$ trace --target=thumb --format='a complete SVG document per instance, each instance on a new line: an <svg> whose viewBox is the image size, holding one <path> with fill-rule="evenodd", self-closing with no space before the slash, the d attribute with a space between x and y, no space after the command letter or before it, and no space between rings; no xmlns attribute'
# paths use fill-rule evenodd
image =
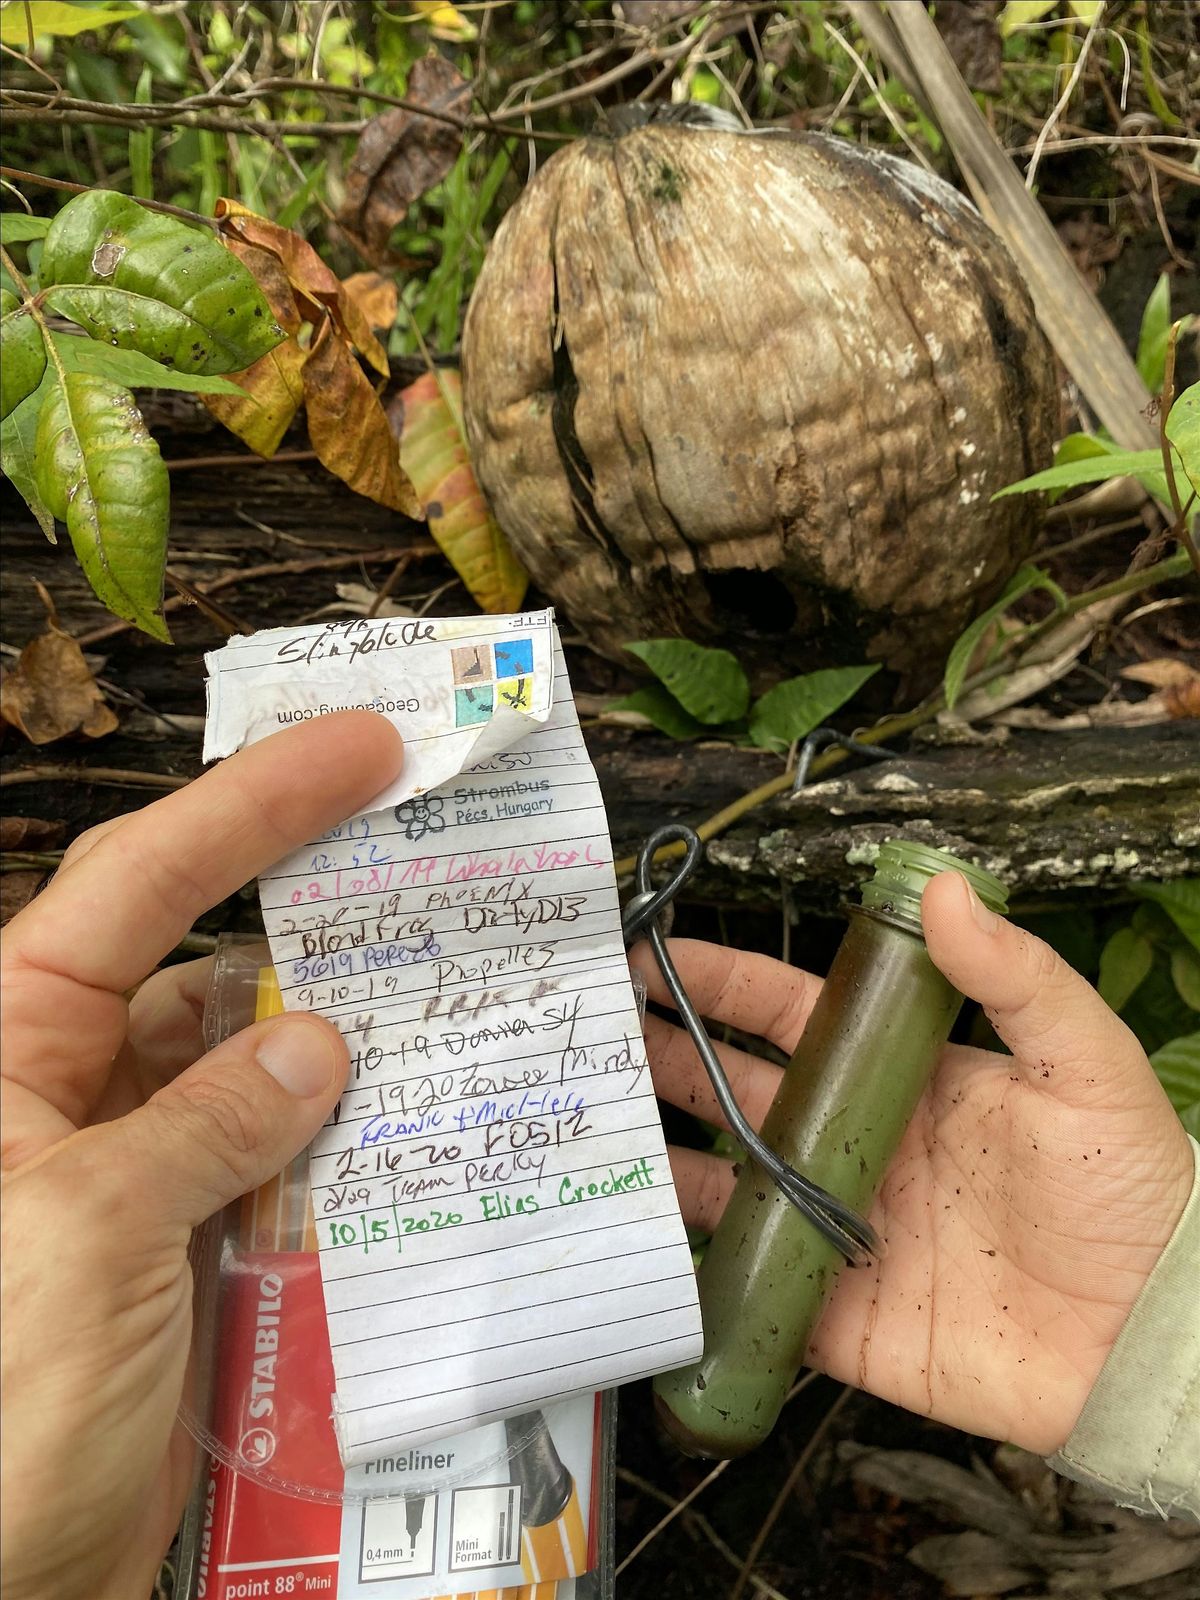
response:
<svg viewBox="0 0 1200 1600"><path fill-rule="evenodd" d="M962 874L946 871L928 882L922 900L922 917L928 950L935 964L962 994L981 1003L995 1030L1039 1089L1077 1104L1134 1104L1163 1096L1136 1036L1108 1007L1093 987L1047 944L984 907Z"/></svg>
<svg viewBox="0 0 1200 1600"><path fill-rule="evenodd" d="M329 1022L310 1014L295 1014L263 1021L234 1035L168 1084L142 1106L111 1126L126 1148L122 1153L136 1179L147 1217L186 1233L225 1205L274 1177L313 1139L337 1102L348 1071L348 1054L341 1036Z"/></svg>

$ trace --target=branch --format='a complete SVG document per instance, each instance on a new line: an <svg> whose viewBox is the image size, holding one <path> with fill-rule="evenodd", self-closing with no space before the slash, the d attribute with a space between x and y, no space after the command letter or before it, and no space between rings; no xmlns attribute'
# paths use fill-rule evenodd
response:
<svg viewBox="0 0 1200 1600"><path fill-rule="evenodd" d="M0 165L0 176L12 180L76 194L89 192L93 189L108 189L112 186L102 184L82 185L65 180L52 178L32 172ZM215 219L171 204L141 198L138 203L146 208L212 228L219 226ZM122 192L113 188L111 192Z"/></svg>

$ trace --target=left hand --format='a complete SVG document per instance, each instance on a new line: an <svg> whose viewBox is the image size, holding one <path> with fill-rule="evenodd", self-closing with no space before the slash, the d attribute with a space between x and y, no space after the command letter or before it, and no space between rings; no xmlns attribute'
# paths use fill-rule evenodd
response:
<svg viewBox="0 0 1200 1600"><path fill-rule="evenodd" d="M401 762L400 738L382 716L358 712L329 716L264 740L170 797L83 836L68 852L49 888L9 924L3 943L3 1512L0 1587L8 1600L137 1600L151 1592L157 1567L173 1536L194 1473L195 1445L176 1423L192 1332L192 1281L186 1253L191 1230L227 1203L271 1178L310 1142L335 1105L349 1067L345 1045L332 1025L309 1014L275 1018L245 1030L202 1058L201 1019L209 962L169 969L143 982L200 915L296 847L363 808L395 774Z"/></svg>
<svg viewBox="0 0 1200 1600"><path fill-rule="evenodd" d="M895 1403L975 1433L1002 1438L1045 1456L1064 1444L1105 1359L1180 1216L1192 1187L1194 1162L1188 1139L1136 1038L1087 983L1045 944L979 905L961 875L947 871L929 882L921 911L930 956L960 992L980 1001L1011 1054L952 1045L945 1049L885 1177L870 1218L887 1251L873 1266L842 1272L808 1345L807 1364ZM670 941L680 976L701 1014L769 1040L791 1055L821 989L820 980L769 958L691 941ZM658 1095L711 1121L721 1121L710 1083L685 1032L650 1014L644 1033ZM735 1182L730 1163L694 1150L670 1151L685 1219L713 1229ZM779 1086L781 1070L740 1049L718 1047L735 1094L751 1123L759 1126ZM662 979L646 945L630 953L655 1002L670 1003Z"/></svg>

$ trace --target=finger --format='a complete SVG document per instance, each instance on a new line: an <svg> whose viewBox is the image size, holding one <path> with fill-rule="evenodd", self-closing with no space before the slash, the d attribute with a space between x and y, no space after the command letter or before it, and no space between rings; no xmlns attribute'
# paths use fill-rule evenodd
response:
<svg viewBox="0 0 1200 1600"><path fill-rule="evenodd" d="M129 1006L128 1041L136 1061L139 1086L145 1099L204 1054L204 1013L215 960L210 956L160 970L141 985Z"/></svg>
<svg viewBox="0 0 1200 1600"><path fill-rule="evenodd" d="M764 1038L791 1055L822 985L820 979L762 954L744 952L701 941L671 939L667 945L685 988L701 1016ZM645 980L649 999L666 1006L673 1004L649 945L642 941L629 953L630 966Z"/></svg>
<svg viewBox="0 0 1200 1600"><path fill-rule="evenodd" d="M76 836L67 847L59 864L58 871L62 872L76 863L105 836L124 824L131 813L126 813L88 828Z"/></svg>
<svg viewBox="0 0 1200 1600"><path fill-rule="evenodd" d="M713 1088L688 1032L648 1013L645 1021L644 1034L656 1095L708 1122L727 1127ZM782 1071L748 1052L730 1046L714 1044L737 1103L754 1128L758 1130L777 1091Z"/></svg>
<svg viewBox="0 0 1200 1600"><path fill-rule="evenodd" d="M311 1142L335 1105L348 1073L348 1051L337 1029L318 1016L300 1012L255 1024L230 1038L156 1093L143 1107L92 1132L107 1140L102 1159L116 1163L136 1190L148 1226L177 1231L180 1238L231 1201L269 1181Z"/></svg>
<svg viewBox="0 0 1200 1600"><path fill-rule="evenodd" d="M127 817L100 837L28 908L29 916L13 919L8 935L8 958L93 986L119 992L132 987L175 946L196 919L291 850L354 813L374 797L399 768L403 745L387 719L372 712L347 712L327 716L274 735L230 758L185 788ZM81 927L104 931L104 938L77 936Z"/></svg>
<svg viewBox="0 0 1200 1600"><path fill-rule="evenodd" d="M929 952L936 965L963 994L980 1002L997 1032L1036 1087L1069 1101L1084 1103L1142 1100L1158 1086L1137 1039L1085 980L1042 941L983 907L961 873L939 873L926 887L922 902L922 918Z"/></svg>
<svg viewBox="0 0 1200 1600"><path fill-rule="evenodd" d="M686 1224L710 1232L714 1230L727 1204L736 1182L736 1174L732 1163L717 1156L682 1147L670 1146L668 1152L682 1215Z"/></svg>
<svg viewBox="0 0 1200 1600"><path fill-rule="evenodd" d="M175 945L198 916L297 846L365 806L400 766L401 741L387 720L371 712L332 714L265 740L231 758L186 788L131 815L98 837L7 929L3 950L6 995L2 1070L8 1082L29 1090L70 1126L80 1126L94 1108L126 1029L123 995ZM29 1098L21 1094L13 1103L25 1108Z"/></svg>

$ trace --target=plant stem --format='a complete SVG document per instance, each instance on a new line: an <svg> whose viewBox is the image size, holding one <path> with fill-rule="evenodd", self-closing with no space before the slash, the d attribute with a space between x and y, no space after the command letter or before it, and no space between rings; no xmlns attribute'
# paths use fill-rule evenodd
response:
<svg viewBox="0 0 1200 1600"><path fill-rule="evenodd" d="M112 186L103 184L83 185L61 179L52 178L22 169L0 166L0 176L16 181L76 194L91 192L92 189L107 189ZM167 203L144 199L138 202L149 209L212 228L217 226L216 219ZM111 192L121 192L113 188Z"/></svg>
<svg viewBox="0 0 1200 1600"><path fill-rule="evenodd" d="M1011 635L1009 655L965 679L960 694L964 695L1011 671L1011 647L1031 644L1062 621L1108 599L1134 593L1187 574L1190 563L1189 553L1180 551L1152 566L1142 569L1074 597L1049 618ZM790 789L794 778L790 769L735 800L696 827L701 840L707 841L723 832L749 812ZM875 727L855 734L862 743L878 744L933 721L945 706L945 693L939 692L924 704L909 711L883 719ZM824 752L813 761L809 775L818 776L847 760L847 752L836 748ZM685 853L683 843L672 843L657 851L653 863L658 864ZM636 868L636 856L615 861L614 870L618 878L629 876Z"/></svg>

